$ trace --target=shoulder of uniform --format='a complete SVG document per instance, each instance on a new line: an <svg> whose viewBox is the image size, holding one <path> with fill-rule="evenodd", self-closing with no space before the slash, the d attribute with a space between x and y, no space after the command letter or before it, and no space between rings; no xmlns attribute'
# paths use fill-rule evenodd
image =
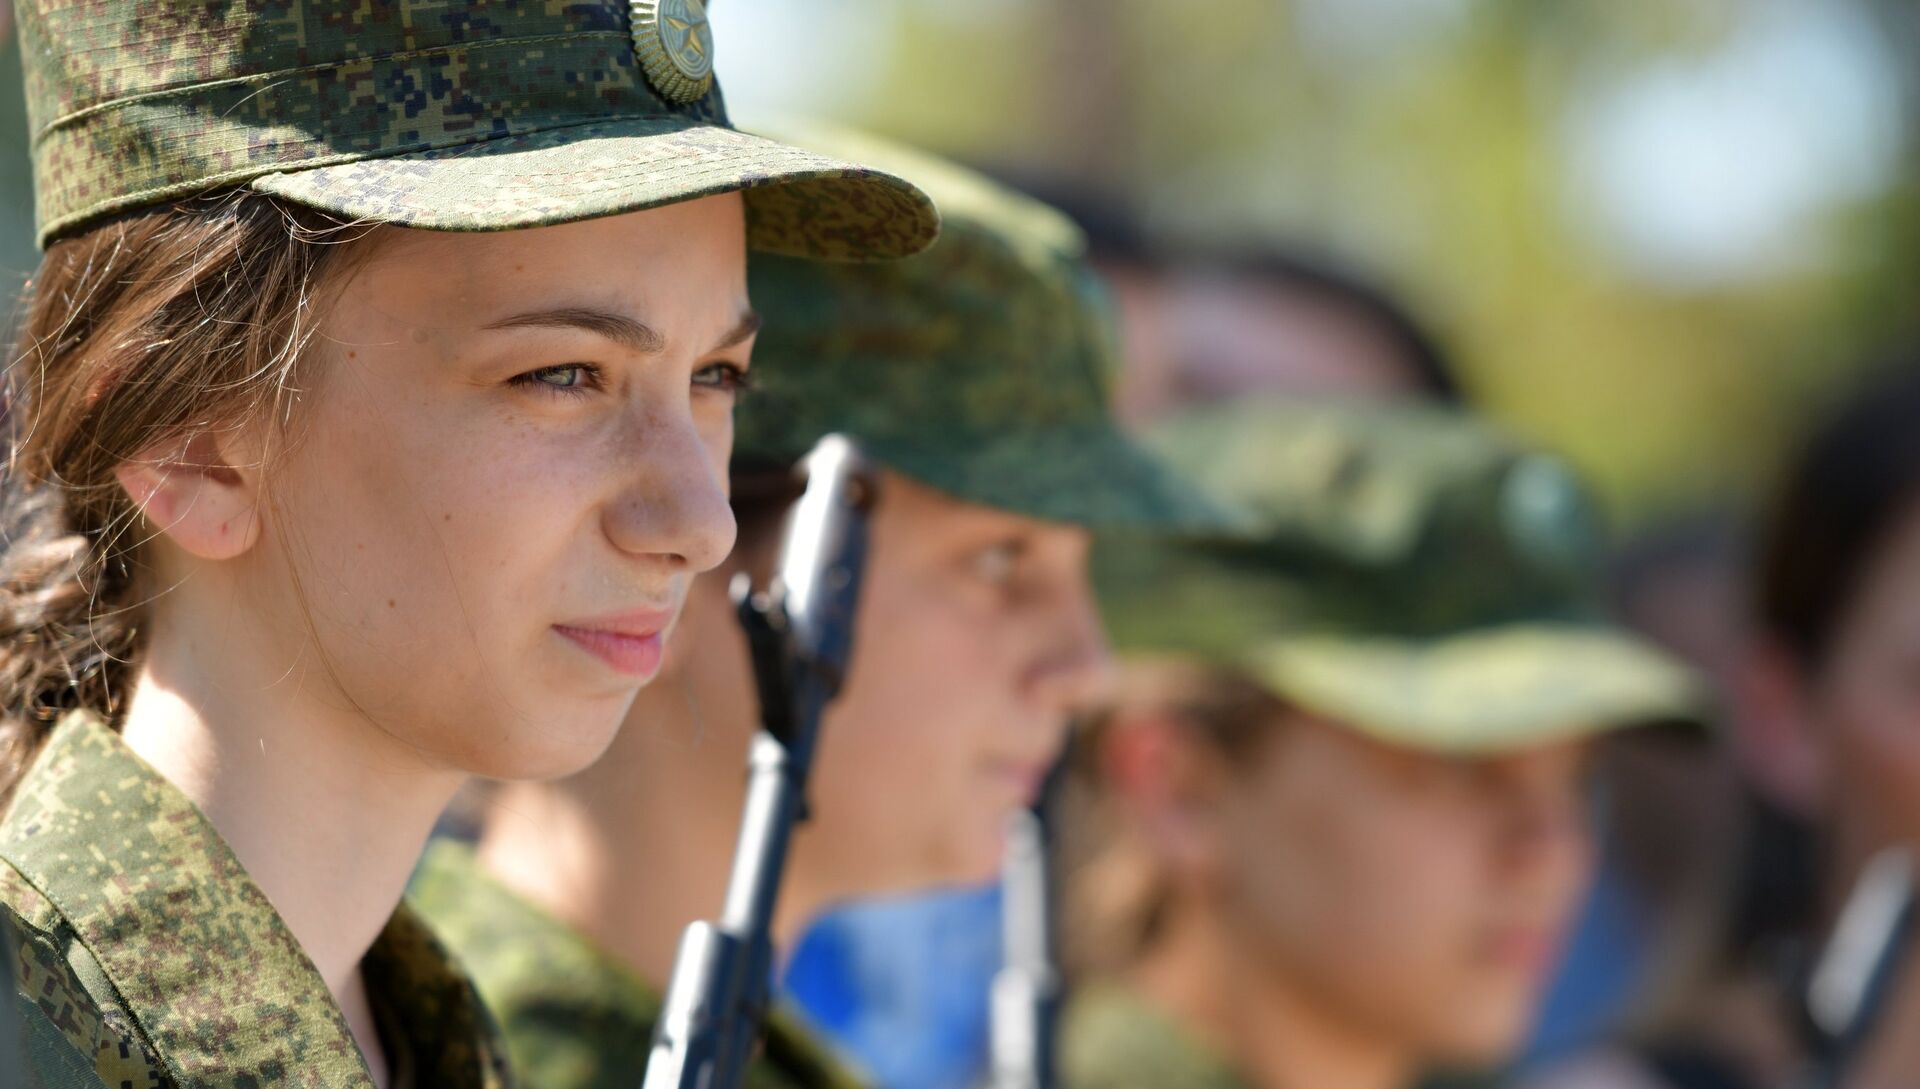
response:
<svg viewBox="0 0 1920 1089"><path fill-rule="evenodd" d="M1108 984L1093 984L1082 989L1065 1009L1060 1032L1061 1081L1075 1089L1248 1089L1251 1083L1231 1068L1226 1059L1189 1034L1185 1027L1142 995Z"/></svg>
<svg viewBox="0 0 1920 1089"><path fill-rule="evenodd" d="M762 1057L748 1073L748 1089L869 1089L872 1083L853 1069L795 1010L776 1009L769 1018Z"/></svg>
<svg viewBox="0 0 1920 1089"><path fill-rule="evenodd" d="M31 1059L52 1085L74 1085L68 1071L90 1068L105 1085L169 1086L173 1084L157 1056L120 1003L104 973L52 903L11 866L0 861L0 925L14 945L14 987L25 1009Z"/></svg>

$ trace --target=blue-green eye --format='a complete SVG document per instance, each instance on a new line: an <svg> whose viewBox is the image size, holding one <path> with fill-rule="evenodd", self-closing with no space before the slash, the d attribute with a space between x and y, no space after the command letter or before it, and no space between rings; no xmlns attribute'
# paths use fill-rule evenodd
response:
<svg viewBox="0 0 1920 1089"><path fill-rule="evenodd" d="M749 391L753 388L752 378L746 369L736 364L723 362L709 365L696 371L693 376L693 384L697 387L709 388L728 392L741 393Z"/></svg>
<svg viewBox="0 0 1920 1089"><path fill-rule="evenodd" d="M512 384L524 386L536 386L560 392L579 392L598 387L599 374L597 368L587 364L567 364L537 369L515 377L511 380Z"/></svg>

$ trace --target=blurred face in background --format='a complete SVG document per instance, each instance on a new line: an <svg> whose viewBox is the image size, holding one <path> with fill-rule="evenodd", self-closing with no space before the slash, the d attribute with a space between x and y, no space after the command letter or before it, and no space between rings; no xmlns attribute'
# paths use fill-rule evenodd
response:
<svg viewBox="0 0 1920 1089"><path fill-rule="evenodd" d="M1231 943L1297 1002L1357 1035L1423 1061L1483 1063L1507 1058L1522 1041L1590 876L1592 857L1586 742L1560 742L1496 757L1453 757L1384 744L1337 723L1289 712L1254 758L1221 770L1206 819L1215 846L1189 874L1189 894L1201 898Z"/></svg>
<svg viewBox="0 0 1920 1089"><path fill-rule="evenodd" d="M795 841L794 880L841 897L988 880L998 869L1006 818L1035 799L1075 710L1100 696L1110 664L1085 568L1091 538L1085 530L967 503L888 471L874 516L849 679L825 720L810 789L813 816Z"/></svg>
<svg viewBox="0 0 1920 1089"><path fill-rule="evenodd" d="M1417 400L1431 395L1394 340L1356 306L1298 290L1276 279L1222 270L1151 272L1122 270L1112 275L1129 362L1116 396L1120 413L1131 421L1153 420L1187 404L1263 394L1390 400Z"/></svg>
<svg viewBox="0 0 1920 1089"><path fill-rule="evenodd" d="M1920 846L1920 506L1910 506L1861 575L1851 604L1836 630L1824 664L1802 679L1800 703L1825 772L1825 800L1829 813L1839 822L1842 846L1868 850L1895 841Z"/></svg>

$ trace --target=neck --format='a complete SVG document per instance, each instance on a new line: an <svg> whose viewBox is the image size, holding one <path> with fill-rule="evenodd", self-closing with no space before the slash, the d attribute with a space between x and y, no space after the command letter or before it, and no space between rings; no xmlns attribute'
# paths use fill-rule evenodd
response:
<svg viewBox="0 0 1920 1089"><path fill-rule="evenodd" d="M327 708L293 676L253 660L248 649L261 641L239 640L208 655L205 647L157 638L144 657L122 731L128 745L195 803L267 896L345 1011L366 1008L358 966L392 914L434 823L460 783L460 775L435 768L358 714ZM155 624L156 631L183 630L179 624Z"/></svg>
<svg viewBox="0 0 1920 1089"><path fill-rule="evenodd" d="M1309 1089L1320 1086L1340 1086L1344 1089L1399 1089L1410 1082L1417 1068L1412 1055L1358 1026L1347 1024L1230 940L1226 928L1202 916L1202 909L1189 905L1171 911L1163 935L1135 968L1129 981L1197 1040L1227 1058L1233 1067L1259 1089Z"/></svg>

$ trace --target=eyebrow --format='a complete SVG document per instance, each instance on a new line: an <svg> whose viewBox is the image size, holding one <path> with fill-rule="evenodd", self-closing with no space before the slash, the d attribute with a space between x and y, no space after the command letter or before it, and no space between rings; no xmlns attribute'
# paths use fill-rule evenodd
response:
<svg viewBox="0 0 1920 1089"><path fill-rule="evenodd" d="M483 326L490 331L523 328L569 328L583 330L609 339L642 353L653 354L665 350L667 338L653 327L632 318L607 311L581 307L564 307L515 315ZM750 310L743 313L734 326L710 351L721 351L737 346L756 334L764 322L759 314Z"/></svg>
<svg viewBox="0 0 1920 1089"><path fill-rule="evenodd" d="M590 308L564 307L516 315L489 324L483 327L492 330L551 327L580 329L602 336L643 353L658 353L666 347L666 337L650 326L626 316Z"/></svg>
<svg viewBox="0 0 1920 1089"><path fill-rule="evenodd" d="M734 328L710 349L714 352L722 351L735 347L756 335L763 327L763 317L755 311L747 310L741 314Z"/></svg>

